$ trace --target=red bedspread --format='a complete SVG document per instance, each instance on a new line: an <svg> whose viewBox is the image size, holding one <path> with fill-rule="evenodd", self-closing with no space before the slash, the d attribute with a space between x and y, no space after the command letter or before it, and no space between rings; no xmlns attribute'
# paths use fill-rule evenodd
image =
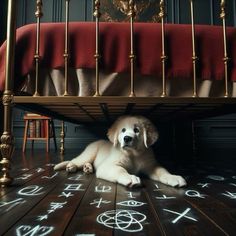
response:
<svg viewBox="0 0 236 236"><path fill-rule="evenodd" d="M101 23L100 29L101 39L101 52L102 56L101 63L102 68L109 71L120 72L124 72L129 71L130 31L130 25L127 23ZM197 55L199 56L198 77L205 79L221 79L224 77L223 52L223 45L222 28L218 26L196 25L196 33ZM182 25L166 24L166 51L168 56L167 67L167 77L172 78L177 77L192 78L192 50L191 29L191 25ZM161 76L161 28L160 24L154 23L135 23L134 27L135 33L136 70L141 74ZM69 28L70 36L70 66L76 68L95 68L94 56L95 48L95 24L92 22L75 22L70 24ZM62 68L64 65L64 24L60 23L43 23L41 27L41 46L40 50L41 60L41 66L45 68ZM31 24L18 29L17 33L16 46L15 89L23 82L23 76L34 69L34 61L36 30L35 25ZM227 27L228 45L228 54L231 59L230 64L230 79L236 81L236 28ZM5 75L5 43L0 49L0 90L3 90Z"/></svg>

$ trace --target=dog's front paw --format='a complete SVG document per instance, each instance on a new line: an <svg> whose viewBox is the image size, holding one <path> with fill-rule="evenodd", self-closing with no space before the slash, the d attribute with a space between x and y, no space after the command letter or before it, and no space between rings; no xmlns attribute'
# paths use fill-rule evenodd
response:
<svg viewBox="0 0 236 236"><path fill-rule="evenodd" d="M127 175L129 176L125 175L127 176L122 176L120 177L118 182L123 185L131 188L133 187L137 187L141 185L141 181L140 178L134 175Z"/></svg>
<svg viewBox="0 0 236 236"><path fill-rule="evenodd" d="M66 167L66 171L70 173L73 173L77 171L77 167L74 163L70 162L69 162Z"/></svg>
<svg viewBox="0 0 236 236"><path fill-rule="evenodd" d="M160 182L164 183L165 184L169 185L173 187L182 187L186 185L187 185L187 184L184 178L180 176L176 175L166 174L160 177Z"/></svg>
<svg viewBox="0 0 236 236"><path fill-rule="evenodd" d="M83 167L83 171L85 174L89 174L93 173L93 167L91 163L85 163Z"/></svg>

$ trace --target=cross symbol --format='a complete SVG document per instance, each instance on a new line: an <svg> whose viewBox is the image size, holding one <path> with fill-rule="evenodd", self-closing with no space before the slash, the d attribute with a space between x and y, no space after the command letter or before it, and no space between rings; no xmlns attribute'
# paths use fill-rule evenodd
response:
<svg viewBox="0 0 236 236"><path fill-rule="evenodd" d="M163 209L163 210L177 215L180 215L171 222L174 224L182 218L183 218L183 217L193 221L197 221L197 220L191 217L185 215L192 209L188 208L184 211L185 212L180 213L166 209Z"/></svg>
<svg viewBox="0 0 236 236"><path fill-rule="evenodd" d="M103 204L107 204L111 202L112 201L108 201L104 200L104 202L102 198L99 199L96 199L92 202L89 204L92 205L97 204L96 208L100 208L100 206L103 202Z"/></svg>

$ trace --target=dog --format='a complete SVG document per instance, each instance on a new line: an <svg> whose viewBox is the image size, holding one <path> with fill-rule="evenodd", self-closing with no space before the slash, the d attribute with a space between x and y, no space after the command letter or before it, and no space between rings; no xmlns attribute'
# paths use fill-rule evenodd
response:
<svg viewBox="0 0 236 236"><path fill-rule="evenodd" d="M180 176L171 174L163 167L158 164L156 160L151 146L158 140L158 133L154 125L146 118L142 116L124 116L117 119L108 131L107 134L109 141L103 140L96 141L88 145L84 151L81 154L70 161L65 161L54 166L54 171L65 170L68 172L74 172L80 169L84 169L85 172L89 173L93 172L93 166L96 173L96 177L102 179L123 185L129 187L141 186L141 181L137 174L142 173L146 175L151 179L174 187L181 187L186 185L186 182L184 178Z"/></svg>

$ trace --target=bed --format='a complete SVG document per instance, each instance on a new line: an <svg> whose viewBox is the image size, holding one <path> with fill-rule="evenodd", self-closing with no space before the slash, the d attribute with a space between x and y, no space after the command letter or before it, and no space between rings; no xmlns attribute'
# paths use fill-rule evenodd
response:
<svg viewBox="0 0 236 236"><path fill-rule="evenodd" d="M15 1L9 0L7 41L0 49L0 90L4 92L2 97L4 108L4 130L1 140L1 149L3 158L1 162L3 175L0 181L2 185L7 185L13 181L9 173L11 156L13 152L13 136L11 130L11 118L12 104L27 110L33 111L59 119L81 124L95 122L111 122L121 115L128 114L134 114L144 115L155 121L177 121L192 120L210 116L235 112L236 96L236 29L232 27L226 27L225 1L221 1L221 10L222 26L194 25L194 3L190 0L192 24L188 25L165 24L165 1L160 0L160 23L134 23L135 15L135 1L128 2L130 23L100 23L100 1L96 0L94 4L95 8L94 12L95 22L69 22L69 0L66 1L66 23L41 23L42 11L42 0L37 0L35 16L37 20L36 24L27 25L15 31Z"/></svg>

